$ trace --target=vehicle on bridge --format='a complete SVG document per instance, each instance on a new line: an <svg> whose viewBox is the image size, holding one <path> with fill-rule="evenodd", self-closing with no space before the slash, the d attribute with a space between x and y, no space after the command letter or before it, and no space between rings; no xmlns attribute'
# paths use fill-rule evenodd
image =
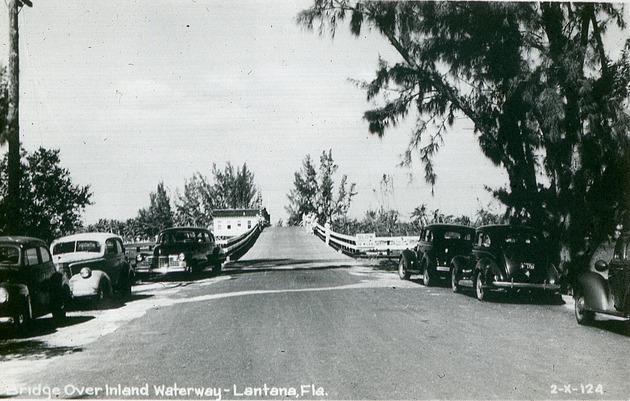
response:
<svg viewBox="0 0 630 401"><path fill-rule="evenodd" d="M81 233L60 238L53 241L50 247L53 256L53 260L58 269L70 278L70 286L74 300L92 300L98 305L106 298L111 298L114 292L118 292L125 297L131 294L131 288L135 280L135 272L126 258L122 238L112 233Z"/></svg>
<svg viewBox="0 0 630 401"><path fill-rule="evenodd" d="M226 260L225 252L216 242L214 235L208 229L193 227L179 227L162 230L159 234L152 255L138 261L137 268L138 273L161 274L183 272L192 274L199 273L210 266L214 274L220 273L222 264Z"/></svg>
<svg viewBox="0 0 630 401"><path fill-rule="evenodd" d="M450 267L452 258L458 255L468 254L472 248L472 241L475 232L474 228L462 225L442 223L438 224L429 224L421 230L419 241L414 249L407 249L403 251L399 259L399 277L403 280L408 280L412 274L423 274L423 285L428 286L432 285L439 279L447 279L450 275Z"/></svg>
<svg viewBox="0 0 630 401"><path fill-rule="evenodd" d="M575 303L575 314L577 322L582 325L592 324L595 318L595 313L598 313L625 318L630 318L630 239L628 235L620 238L616 245L613 258L608 264L603 260L595 261L594 270L587 270L578 274L573 292Z"/></svg>
<svg viewBox="0 0 630 401"><path fill-rule="evenodd" d="M17 331L27 325L31 319L51 313L57 319L65 317L66 309L66 303L70 296L70 290L67 278L55 268L48 247L42 240L28 237L0 237L0 323L12 326Z"/></svg>
<svg viewBox="0 0 630 401"><path fill-rule="evenodd" d="M481 301L485 300L489 291L536 291L548 294L558 294L560 289L558 272L550 257L551 253L542 234L531 227L508 225L489 225L477 228L472 249L469 255L464 255L453 258L451 269L451 287L454 292L459 292L462 286L474 288L477 299Z"/></svg>

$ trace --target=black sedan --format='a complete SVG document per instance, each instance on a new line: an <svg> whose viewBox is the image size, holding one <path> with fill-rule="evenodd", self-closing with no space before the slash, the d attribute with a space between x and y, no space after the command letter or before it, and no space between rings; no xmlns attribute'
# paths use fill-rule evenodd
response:
<svg viewBox="0 0 630 401"><path fill-rule="evenodd" d="M433 285L437 279L449 278L450 274L450 266L452 258L458 255L469 253L472 248L472 241L475 232L474 228L462 225L437 223L428 225L421 230L418 243L414 249L407 249L403 251L399 260L399 277L403 280L409 279L412 274L423 274L423 285L428 286Z"/></svg>
<svg viewBox="0 0 630 401"><path fill-rule="evenodd" d="M143 260L137 259L136 273L155 273L159 274L176 273L198 273L210 267L215 274L220 273L222 264L225 260L225 255L222 249L217 245L214 235L208 229L193 227L168 228L159 233L152 255L147 257Z"/></svg>
<svg viewBox="0 0 630 401"><path fill-rule="evenodd" d="M28 237L6 237L0 237L0 323L7 325L19 330L28 324L30 320L50 313L56 318L65 317L66 302L70 296L70 290L67 279L62 273L57 271L53 263L51 255L47 246L42 240Z"/></svg>
<svg viewBox="0 0 630 401"><path fill-rule="evenodd" d="M522 226L504 225L490 225L477 228L472 251L469 255L454 257L451 268L451 284L454 292L458 292L461 287L470 287L474 288L476 296L480 301L485 299L488 291L498 290L505 291L535 291L551 294L557 294L561 288L558 282L559 274L550 257L551 253L541 233L532 228Z"/></svg>

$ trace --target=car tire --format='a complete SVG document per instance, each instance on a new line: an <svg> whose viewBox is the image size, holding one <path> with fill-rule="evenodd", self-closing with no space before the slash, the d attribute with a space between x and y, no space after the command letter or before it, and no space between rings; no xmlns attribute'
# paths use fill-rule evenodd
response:
<svg viewBox="0 0 630 401"><path fill-rule="evenodd" d="M222 262L221 264L220 260L216 260L212 266L212 274L214 275L218 275L221 273L222 269Z"/></svg>
<svg viewBox="0 0 630 401"><path fill-rule="evenodd" d="M94 299L93 304L94 302L94 307L98 309L102 309L106 308L107 300L107 293L105 284L101 281L97 290L97 293Z"/></svg>
<svg viewBox="0 0 630 401"><path fill-rule="evenodd" d="M476 298L480 301L484 301L487 300L487 290L488 289L484 288L484 284L482 280L482 273L483 272L479 271L475 274L474 282L474 286Z"/></svg>
<svg viewBox="0 0 630 401"><path fill-rule="evenodd" d="M459 293L460 291L460 287L456 276L456 272L454 267L452 267L451 270L451 288L453 293Z"/></svg>
<svg viewBox="0 0 630 401"><path fill-rule="evenodd" d="M132 292L132 284L134 280L132 272L128 272L127 276L123 281L120 290L120 292L123 298L128 298L131 296Z"/></svg>
<svg viewBox="0 0 630 401"><path fill-rule="evenodd" d="M67 304L66 300L67 298L65 294L65 293L60 296L60 299L54 307L53 306L52 313L53 319L57 321L62 320L66 317L66 312Z"/></svg>
<svg viewBox="0 0 630 401"><path fill-rule="evenodd" d="M425 261L423 271L423 285L427 287L432 286L434 280L431 274L430 270L431 270L427 263Z"/></svg>
<svg viewBox="0 0 630 401"><path fill-rule="evenodd" d="M402 280L409 280L410 276L409 267L409 262L408 258L404 255L400 257L398 269L399 278Z"/></svg>
<svg viewBox="0 0 630 401"><path fill-rule="evenodd" d="M585 300L583 292L579 289L576 289L574 297L575 305L574 310L577 323L581 325L590 325L594 322L595 312L585 309Z"/></svg>
<svg viewBox="0 0 630 401"><path fill-rule="evenodd" d="M32 307L29 296L27 297L23 306L22 307L21 311L14 316L13 330L16 335L23 333L30 324L32 320Z"/></svg>

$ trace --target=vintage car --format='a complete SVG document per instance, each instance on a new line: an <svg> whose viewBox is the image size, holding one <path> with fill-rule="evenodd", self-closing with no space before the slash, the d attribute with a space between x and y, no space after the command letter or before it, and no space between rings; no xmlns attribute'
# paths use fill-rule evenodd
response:
<svg viewBox="0 0 630 401"><path fill-rule="evenodd" d="M490 225L477 228L471 254L453 258L451 269L451 287L454 292L459 292L461 287L473 287L476 297L481 301L486 299L488 291L500 290L504 291L537 291L552 296L557 296L560 289L558 272L550 257L551 251L548 247L542 234L535 229L523 226L503 225Z"/></svg>
<svg viewBox="0 0 630 401"><path fill-rule="evenodd" d="M9 325L18 330L24 327L31 319L51 313L56 319L65 317L66 305L70 295L70 290L67 279L62 273L56 270L47 246L42 240L28 237L6 237L0 237L0 323Z"/></svg>
<svg viewBox="0 0 630 401"><path fill-rule="evenodd" d="M155 242L141 242L137 243L129 243L125 244L125 253L127 258L134 270L137 275L139 271L147 271L150 266L147 262L147 258L153 255L153 250L155 246Z"/></svg>
<svg viewBox="0 0 630 401"><path fill-rule="evenodd" d="M162 230L158 235L157 241L153 250L153 254L138 262L137 268L139 273L162 274L182 272L196 274L210 267L213 273L218 274L225 259L225 254L222 248L217 245L214 235L208 229L193 227L179 227Z"/></svg>
<svg viewBox="0 0 630 401"><path fill-rule="evenodd" d="M617 242L613 259L608 263L602 259L595 262L593 270L586 269L577 275L574 285L573 294L575 302L575 314L577 322L582 325L592 324L595 318L595 314L599 313L624 318L630 318L630 240L629 236L623 236Z"/></svg>
<svg viewBox="0 0 630 401"><path fill-rule="evenodd" d="M403 251L399 260L399 277L403 280L408 280L412 274L423 274L423 285L428 286L433 285L437 279L448 279L450 275L450 266L452 257L463 254L468 254L472 247L472 240L475 232L474 228L466 226L453 224L429 224L421 230L419 241L414 249L407 249Z"/></svg>
<svg viewBox="0 0 630 401"><path fill-rule="evenodd" d="M54 262L58 269L68 275L73 299L78 300L92 300L98 304L105 298L110 298L115 291L124 296L131 295L131 288L135 279L135 273L126 258L121 237L110 233L81 233L60 238L53 241L50 247Z"/></svg>

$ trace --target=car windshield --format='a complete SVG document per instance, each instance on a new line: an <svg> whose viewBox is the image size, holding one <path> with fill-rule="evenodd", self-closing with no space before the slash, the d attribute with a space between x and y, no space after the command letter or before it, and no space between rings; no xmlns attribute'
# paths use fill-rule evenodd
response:
<svg viewBox="0 0 630 401"><path fill-rule="evenodd" d="M186 243L196 242L202 238L202 233L190 230L180 230L176 231L171 231L162 233L158 241L163 244Z"/></svg>
<svg viewBox="0 0 630 401"><path fill-rule="evenodd" d="M10 245L0 245L0 265L9 266L18 266L20 261L20 251L18 247Z"/></svg>
<svg viewBox="0 0 630 401"><path fill-rule="evenodd" d="M76 241L61 242L54 245L53 250L53 255L65 254L66 253L81 252L100 253L101 249L100 243L98 241L84 240Z"/></svg>

